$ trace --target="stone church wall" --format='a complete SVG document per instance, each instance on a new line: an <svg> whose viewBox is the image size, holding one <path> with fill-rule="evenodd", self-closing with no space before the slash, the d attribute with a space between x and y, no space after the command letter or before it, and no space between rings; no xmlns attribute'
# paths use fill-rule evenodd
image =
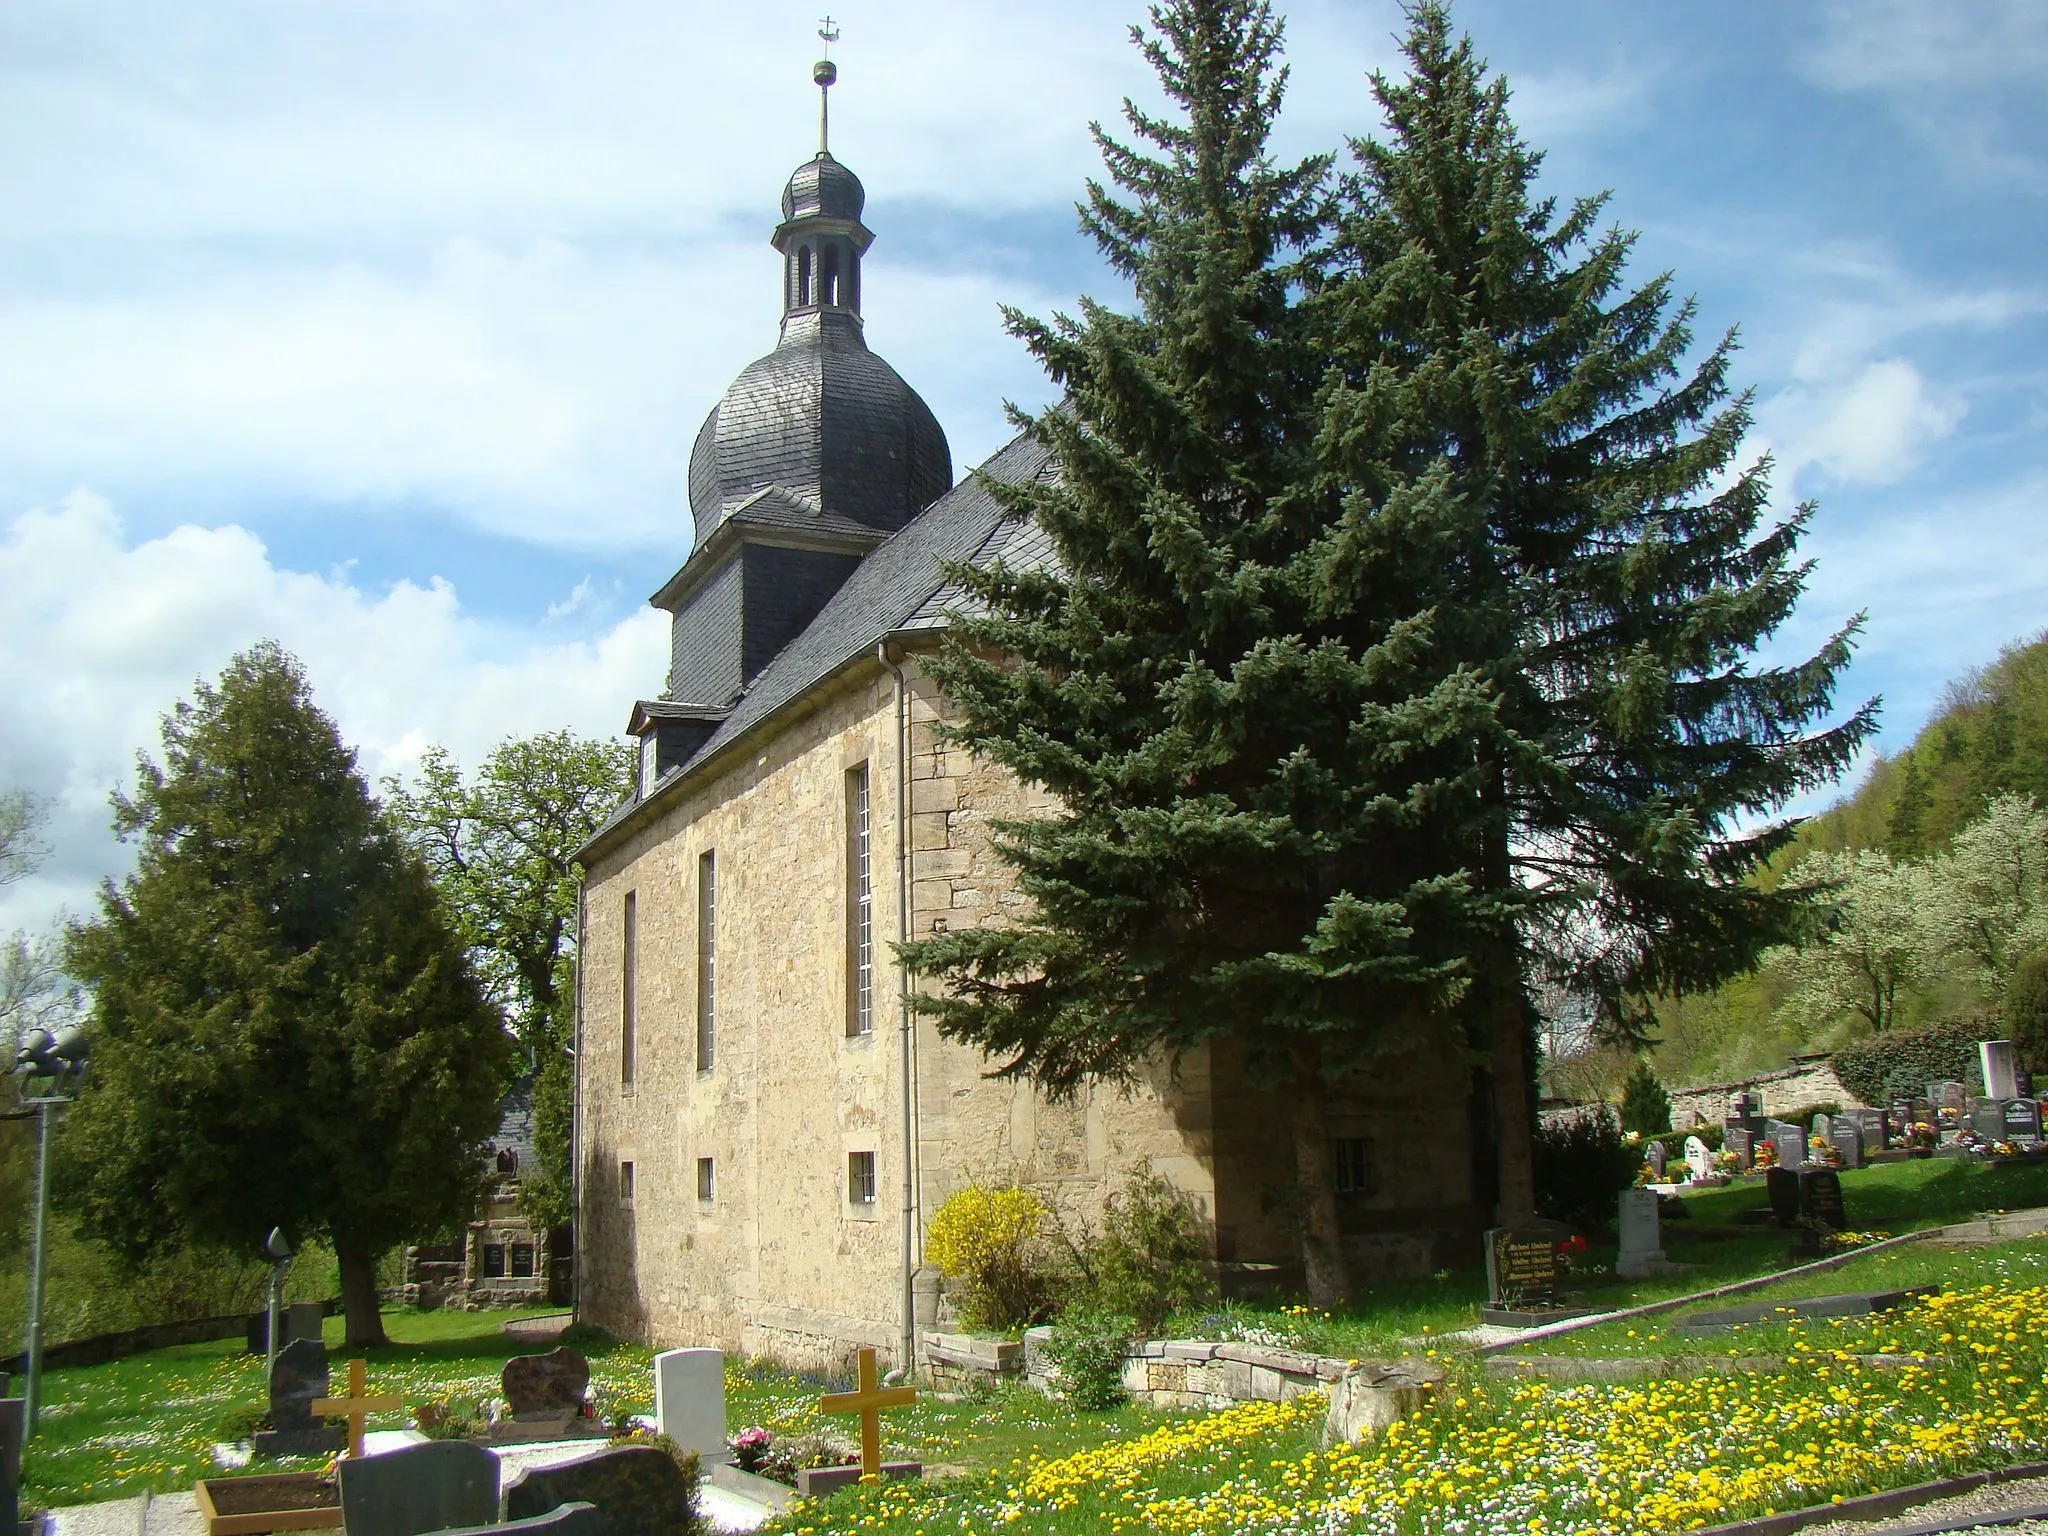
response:
<svg viewBox="0 0 2048 1536"><path fill-rule="evenodd" d="M583 1315L604 1327L666 1346L703 1343L810 1364L837 1360L863 1342L895 1356L901 1338L902 1120L898 982L887 944L898 935L895 682L875 663L859 663L806 713L715 770L661 817L597 859L588 877L583 1015ZM1127 1172L1144 1167L1169 1177L1201 1206L1227 1280L1285 1279L1292 1251L1287 1097L1249 1083L1241 1062L1200 1051L1127 1094L1103 1088L1055 1105L1022 1085L989 1079L980 1055L915 1026L915 1221L919 1233L948 1194L973 1179L1020 1179L1038 1188L1071 1222L1089 1223ZM1477 1241L1465 1065L1448 1051L1425 1059L1390 1059L1381 1072L1330 1098L1331 1134L1366 1140L1373 1177L1341 1202L1348 1247L1361 1279L1425 1276ZM1014 921L1024 901L992 849L992 822L1043 813L1051 802L936 737L937 694L912 663L909 793L913 933ZM848 1038L846 773L868 763L876 957L873 1034ZM698 858L717 856L717 1055L709 1074L695 1069ZM621 1083L623 908L634 892L637 930L636 1061L630 1091ZM847 1153L875 1153L876 1202L857 1208L846 1199ZM936 1276L919 1272L919 1324L937 1322ZM696 1199L696 1159L713 1158L714 1199ZM634 1165L630 1206L619 1184L624 1162Z"/></svg>

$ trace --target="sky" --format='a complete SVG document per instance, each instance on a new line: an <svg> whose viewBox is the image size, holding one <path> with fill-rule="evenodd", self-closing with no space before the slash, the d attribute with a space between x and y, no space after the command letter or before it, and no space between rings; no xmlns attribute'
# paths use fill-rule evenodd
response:
<svg viewBox="0 0 2048 1536"><path fill-rule="evenodd" d="M816 4L619 0L197 0L18 0L0 11L0 783L47 799L49 857L38 875L0 890L0 931L82 913L130 855L110 834L107 797L157 745L160 717L239 650L270 636L295 653L371 779L406 771L436 742L472 765L504 737L554 728L620 735L632 702L662 688L667 620L645 603L690 552L685 460L698 424L735 373L774 344L779 261L767 244L782 181L816 146ZM1818 0L1804 5L1462 0L1453 14L1513 90L1513 113L1560 197L1610 190L1609 219L1639 234L1632 275L1671 271L1705 341L1739 326L1736 383L1755 392L1753 453L1774 455L1777 507L1813 500L1810 594L1774 649L1802 653L1856 612L1868 617L1843 698L1884 697L1882 749L1909 741L1950 680L2048 625L2048 9L2033 0ZM1000 320L1003 303L1037 313L1126 295L1075 228L1074 202L1098 164L1087 125L1154 93L1125 29L1138 10L1097 1L844 0L832 149L864 179L876 243L864 266L867 337L933 406L962 471L1007 439L1004 404L1042 405L1049 388ZM1292 77L1277 150L1298 157L1378 130L1366 75L1398 66L1396 0L1308 0L1284 6Z"/></svg>

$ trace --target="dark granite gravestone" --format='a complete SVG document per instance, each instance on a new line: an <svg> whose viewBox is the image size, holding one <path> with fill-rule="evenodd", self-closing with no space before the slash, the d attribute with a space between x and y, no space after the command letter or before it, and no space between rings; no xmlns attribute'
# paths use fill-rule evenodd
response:
<svg viewBox="0 0 2048 1536"><path fill-rule="evenodd" d="M1966 1126L1973 1134L1987 1141L2001 1140L2005 1134L2003 1106L1999 1101L1986 1098L1970 1099Z"/></svg>
<svg viewBox="0 0 2048 1536"><path fill-rule="evenodd" d="M1864 1162L1864 1141L1860 1123L1842 1116L1836 1118L1832 1136L1832 1144L1843 1168L1860 1168Z"/></svg>
<svg viewBox="0 0 2048 1536"><path fill-rule="evenodd" d="M1930 1085L1929 1097L1939 1111L1949 1112L1960 1117L1967 1107L1969 1094L1966 1085L1960 1081L1948 1080L1936 1085Z"/></svg>
<svg viewBox="0 0 2048 1536"><path fill-rule="evenodd" d="M316 1422L311 1411L312 1402L328 1395L329 1377L326 1346L317 1339L300 1339L285 1345L273 1363L269 1382L271 1430L256 1433L251 1444L256 1455L271 1456L328 1454L346 1445L346 1430L340 1426L329 1427Z"/></svg>
<svg viewBox="0 0 2048 1536"><path fill-rule="evenodd" d="M1774 1224L1782 1228L1791 1227L1800 1215L1800 1180L1796 1171L1782 1167L1772 1167L1766 1171L1767 1190Z"/></svg>
<svg viewBox="0 0 2048 1536"><path fill-rule="evenodd" d="M1839 1176L1833 1169L1816 1168L1802 1171L1799 1176L1800 1215L1815 1227L1831 1231L1845 1231L1847 1224Z"/></svg>
<svg viewBox="0 0 2048 1536"><path fill-rule="evenodd" d="M1885 1110L1870 1108L1858 1112L1865 1156L1887 1150L1892 1129Z"/></svg>
<svg viewBox="0 0 2048 1536"><path fill-rule="evenodd" d="M501 1373L502 1390L510 1412L516 1417L568 1417L582 1412L590 1374L588 1360L575 1350L563 1346L545 1355L517 1356L507 1361Z"/></svg>
<svg viewBox="0 0 2048 1536"><path fill-rule="evenodd" d="M1555 1238L1547 1232L1497 1229L1487 1234L1486 1262L1490 1301L1496 1306L1545 1307L1557 1304L1557 1268Z"/></svg>
<svg viewBox="0 0 2048 1536"><path fill-rule="evenodd" d="M349 1536L418 1536L460 1526L488 1525L498 1514L500 1464L497 1456L478 1444L450 1440L417 1444L367 1457L343 1460L338 1473L344 1525Z"/></svg>
<svg viewBox="0 0 2048 1536"><path fill-rule="evenodd" d="M19 1525L19 1493L20 1459L25 1423L25 1400L4 1396L6 1389L4 1378L0 1378L0 1534L13 1536Z"/></svg>
<svg viewBox="0 0 2048 1536"><path fill-rule="evenodd" d="M441 1532L437 1536L519 1536L522 1532L535 1536L605 1536L605 1524L594 1505L579 1502L562 1505L542 1515L502 1523L492 1522Z"/></svg>
<svg viewBox="0 0 2048 1536"><path fill-rule="evenodd" d="M1661 1140L1652 1140L1647 1144L1645 1161L1650 1166L1657 1181L1663 1180L1668 1160L1668 1150Z"/></svg>
<svg viewBox="0 0 2048 1536"><path fill-rule="evenodd" d="M1746 1173L1752 1170L1755 1137L1746 1127L1731 1125L1724 1128L1722 1150L1731 1153L1737 1158L1738 1171Z"/></svg>
<svg viewBox="0 0 2048 1536"><path fill-rule="evenodd" d="M1789 1122L1771 1120L1766 1122L1766 1136L1772 1141L1777 1167L1797 1170L1806 1161L1805 1132L1803 1127Z"/></svg>
<svg viewBox="0 0 2048 1536"><path fill-rule="evenodd" d="M607 1536L694 1536L693 1509L699 1475L694 1455L687 1470L665 1451L649 1446L616 1447L554 1468L528 1470L505 1490L504 1511L507 1521L543 1514L569 1502L588 1502L599 1510Z"/></svg>
<svg viewBox="0 0 2048 1536"><path fill-rule="evenodd" d="M1911 1129L1913 1122L1911 1101L1907 1099L1896 1099L1889 1105L1888 1118L1895 1134L1902 1134Z"/></svg>
<svg viewBox="0 0 2048 1536"><path fill-rule="evenodd" d="M2037 1102L2029 1098L2016 1098L2005 1102L2002 1112L2005 1140L2014 1141L2024 1138L2040 1140L2042 1127L2040 1107Z"/></svg>

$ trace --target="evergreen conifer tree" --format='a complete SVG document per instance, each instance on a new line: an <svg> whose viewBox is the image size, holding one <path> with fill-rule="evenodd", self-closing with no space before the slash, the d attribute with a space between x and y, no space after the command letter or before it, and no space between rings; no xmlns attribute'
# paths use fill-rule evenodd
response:
<svg viewBox="0 0 2048 1536"><path fill-rule="evenodd" d="M1658 1135L1671 1130L1671 1105L1669 1094L1646 1061L1639 1060L1624 1084L1619 1112L1620 1127L1624 1131L1647 1135Z"/></svg>
<svg viewBox="0 0 2048 1536"><path fill-rule="evenodd" d="M1766 463L1735 466L1750 407L1727 389L1732 337L1691 362L1693 304L1674 301L1668 276L1623 288L1632 235L1596 229L1605 199L1584 197L1562 210L1532 190L1540 162L1510 122L1507 89L1452 31L1440 0L1411 6L1405 79L1373 78L1388 134L1352 143L1356 169L1343 178L1329 302L1345 383L1328 398L1332 472L1399 505L1446 550L1415 599L1431 611L1425 672L1483 680L1493 708L1470 742L1478 785L1462 864L1499 914L1472 960L1464 1011L1492 1070L1502 1221L1531 1212L1531 991L1539 978L1596 1000L1610 1036L1640 1039L1647 995L1700 990L1745 967L1784 929L1801 897L1743 880L1791 834L1788 824L1757 825L1800 792L1837 778L1874 725L1873 703L1824 728L1857 625L1851 621L1807 661L1759 667L1754 654L1791 614L1807 575L1796 548L1812 508L1767 525Z"/></svg>
<svg viewBox="0 0 2048 1536"><path fill-rule="evenodd" d="M70 969L94 993L94 1071L67 1126L67 1167L87 1231L134 1258L179 1241L254 1256L274 1223L296 1241L324 1236L337 1253L349 1344L381 1343L375 1264L393 1245L469 1219L480 1193L510 1046L420 862L382 815L330 720L313 705L301 668L268 642L234 658L216 686L202 685L163 722L163 762L143 761L134 797L115 796L116 829L141 843L135 873L103 890L100 917L71 933Z"/></svg>
<svg viewBox="0 0 2048 1536"><path fill-rule="evenodd" d="M973 1043L1055 1096L1220 1041L1288 1091L1309 1294L1326 1303L1346 1291L1325 1122L1325 1087L1370 1053L1408 1049L1429 1038L1460 987L1459 947L1478 931L1438 804L1469 800L1471 716L1487 704L1469 678L1415 679L1409 589L1434 551L1391 516L1370 518L1320 471L1318 394L1326 361L1308 291L1318 254L1327 159L1276 167L1266 146L1284 86L1278 21L1255 0L1169 0L1135 36L1177 111L1162 119L1125 104L1137 148L1095 129L1115 191L1091 183L1082 224L1136 291L1135 314L1084 301L1079 319L1009 320L1066 395L1027 426L1058 457L1059 478L990 490L1052 535L1058 570L953 570L978 604L958 617L932 672L960 715L952 738L1058 796L1057 814L997 829L1034 911L1016 928L954 932L908 945L907 964L946 986L915 1001L949 1037Z"/></svg>

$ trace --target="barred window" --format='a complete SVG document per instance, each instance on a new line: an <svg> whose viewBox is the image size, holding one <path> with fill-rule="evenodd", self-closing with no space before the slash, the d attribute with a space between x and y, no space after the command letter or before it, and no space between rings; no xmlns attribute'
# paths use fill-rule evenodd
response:
<svg viewBox="0 0 2048 1536"><path fill-rule="evenodd" d="M1339 1194L1369 1194L1370 1175L1367 1152L1368 1144L1364 1137L1335 1138L1331 1144L1335 1192Z"/></svg>
<svg viewBox="0 0 2048 1536"><path fill-rule="evenodd" d="M851 1036L866 1036L873 1031L874 921L871 864L870 775L865 762L846 774L847 863L848 878L847 931L848 1008L847 1033Z"/></svg>
<svg viewBox="0 0 2048 1536"><path fill-rule="evenodd" d="M716 1042L716 945L717 923L717 872L714 852L707 851L700 856L698 870L697 912L698 922L698 958L696 1064L698 1072L713 1071Z"/></svg>
<svg viewBox="0 0 2048 1536"><path fill-rule="evenodd" d="M622 994L620 1075L622 1089L630 1091L634 1084L636 1071L637 911L636 893L628 891L624 897L622 923Z"/></svg>
<svg viewBox="0 0 2048 1536"><path fill-rule="evenodd" d="M875 1153L870 1151L848 1153L848 1201L856 1205L873 1205L876 1201L876 1178Z"/></svg>

